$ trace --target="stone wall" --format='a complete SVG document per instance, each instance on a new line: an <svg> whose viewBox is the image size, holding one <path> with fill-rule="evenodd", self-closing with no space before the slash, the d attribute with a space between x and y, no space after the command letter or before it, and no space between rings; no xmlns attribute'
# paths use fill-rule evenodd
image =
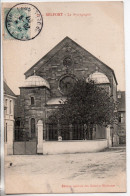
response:
<svg viewBox="0 0 130 196"><path fill-rule="evenodd" d="M34 118L35 120L35 124L37 124L38 120L43 120L44 123L45 119L45 109L46 101L49 99L50 95L50 91L45 88L37 88L39 87L33 88L26 88L22 87L21 89L20 87L20 105L21 115L20 113L21 121L21 128L25 129L28 133L29 130L29 136L31 136L31 118ZM31 97L34 97L34 105L31 105ZM36 128L37 130L37 127Z"/></svg>
<svg viewBox="0 0 130 196"><path fill-rule="evenodd" d="M35 68L37 70L36 73L38 75L46 79L49 83L51 88L52 96L53 97L58 96L62 96L58 88L60 78L64 75L72 75L76 76L77 79L81 79L83 78L86 80L90 74L91 74L96 71L96 70L98 66L98 71L103 73L109 78L111 85L111 89L113 86L113 77L112 72L109 71L107 67L103 67L102 69L101 63L99 63L93 56L92 58L90 54L86 55L85 51L83 54L79 49L80 48L74 48L70 46L69 49L69 53L68 50L68 46L64 46L61 50L56 53L55 56L48 60L48 62L43 66L39 69L38 70L37 65ZM64 59L66 56L70 57L72 61L72 65L69 66L67 70L66 68L63 64Z"/></svg>
<svg viewBox="0 0 130 196"><path fill-rule="evenodd" d="M75 141L69 140L71 141L67 141L57 142L59 141L51 142L53 141L49 142L43 142L43 155L52 154L60 154L69 153L67 154L77 153L94 152L102 151L103 150L108 147L107 140L105 139L103 140L87 140Z"/></svg>
<svg viewBox="0 0 130 196"><path fill-rule="evenodd" d="M87 77L98 69L98 71L104 73L108 78L110 82L111 90L111 94L115 94L116 84L116 80L113 71L106 65L101 61L91 54L90 53L68 37L67 37L62 41L48 53L43 57L31 68L25 73L26 78L32 75L33 75L34 69L35 69L37 75L41 76L42 77L48 81L50 85L52 94L53 97L62 95L58 89L58 84L61 77L66 74L70 74L75 75L78 79L83 78L86 80ZM64 66L64 61L66 57L68 57L72 60L67 70L65 64Z"/></svg>

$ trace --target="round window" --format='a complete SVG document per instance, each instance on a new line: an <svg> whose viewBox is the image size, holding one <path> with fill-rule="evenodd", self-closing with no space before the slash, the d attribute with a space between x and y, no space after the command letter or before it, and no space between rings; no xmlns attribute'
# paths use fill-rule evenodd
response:
<svg viewBox="0 0 130 196"><path fill-rule="evenodd" d="M70 56L68 56L64 58L63 63L64 66L68 67L72 65L72 60Z"/></svg>
<svg viewBox="0 0 130 196"><path fill-rule="evenodd" d="M73 88L76 82L76 80L75 76L65 76L61 78L59 82L59 89L62 94L67 95L70 91L71 93L71 91Z"/></svg>

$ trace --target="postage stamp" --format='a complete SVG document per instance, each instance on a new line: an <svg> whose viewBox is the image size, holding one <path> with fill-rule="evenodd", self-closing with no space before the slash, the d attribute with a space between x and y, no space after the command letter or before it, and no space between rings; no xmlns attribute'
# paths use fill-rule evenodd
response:
<svg viewBox="0 0 130 196"><path fill-rule="evenodd" d="M6 27L5 34L5 39L8 39L10 36L15 39L23 41L31 40L38 36L42 29L43 25L43 18L39 10L34 5L27 3L20 3L11 8L12 9L5 8L4 12L5 18L5 29Z"/></svg>

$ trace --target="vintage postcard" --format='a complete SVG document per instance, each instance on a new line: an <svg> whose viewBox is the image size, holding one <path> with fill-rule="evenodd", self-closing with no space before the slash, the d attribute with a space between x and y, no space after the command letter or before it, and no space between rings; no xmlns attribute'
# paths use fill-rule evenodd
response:
<svg viewBox="0 0 130 196"><path fill-rule="evenodd" d="M22 3L12 2L2 4L2 38L4 79L3 83L4 91L4 134L5 176L5 194L44 193L95 193L126 192L126 118L125 95L125 75L124 52L124 14L123 1L85 2L27 2Z"/></svg>

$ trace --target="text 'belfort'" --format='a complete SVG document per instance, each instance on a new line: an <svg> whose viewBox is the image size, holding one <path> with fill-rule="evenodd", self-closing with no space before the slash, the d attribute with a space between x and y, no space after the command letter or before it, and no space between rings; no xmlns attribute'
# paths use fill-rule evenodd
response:
<svg viewBox="0 0 130 196"><path fill-rule="evenodd" d="M47 13L44 15L49 16L91 16L91 13Z"/></svg>

